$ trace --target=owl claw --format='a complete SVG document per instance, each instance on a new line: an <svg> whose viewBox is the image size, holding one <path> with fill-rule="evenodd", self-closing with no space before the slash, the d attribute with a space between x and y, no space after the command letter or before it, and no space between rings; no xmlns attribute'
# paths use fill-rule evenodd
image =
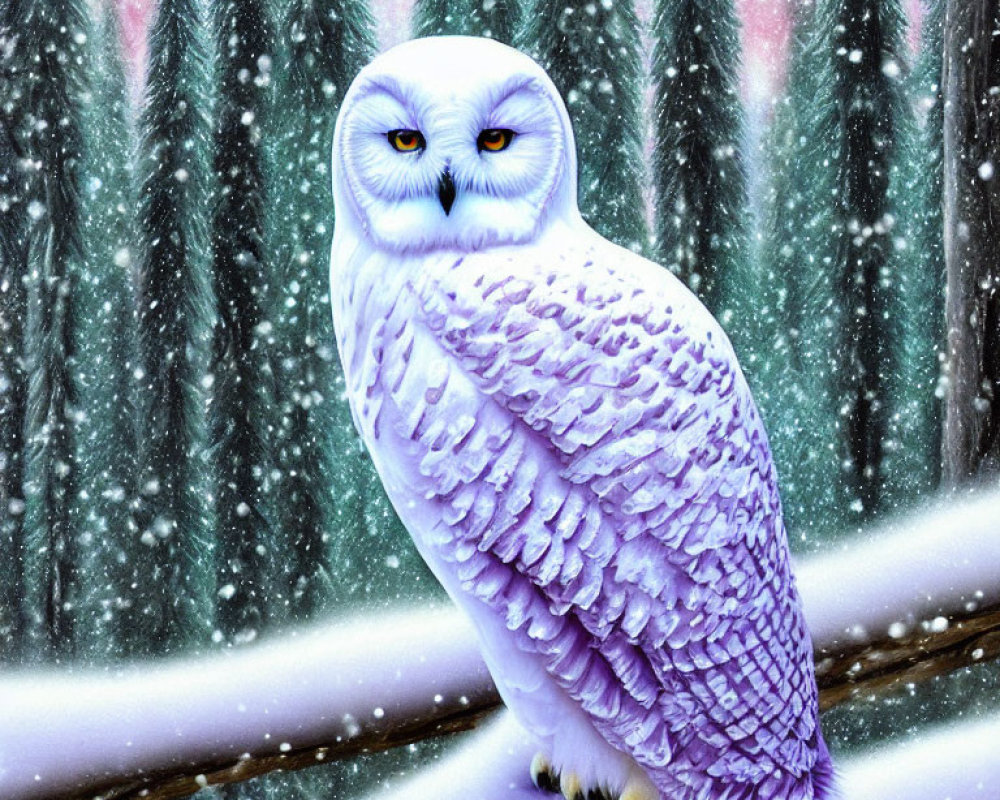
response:
<svg viewBox="0 0 1000 800"><path fill-rule="evenodd" d="M531 779L536 788L542 791L556 793L560 792L560 781L558 773L555 772L551 764L545 756L540 753L536 753L531 762L530 769L530 773Z"/></svg>
<svg viewBox="0 0 1000 800"><path fill-rule="evenodd" d="M658 800L659 795L652 792L656 791L640 782L630 781L621 793L619 800Z"/></svg>
<svg viewBox="0 0 1000 800"><path fill-rule="evenodd" d="M561 794L564 800L660 800L656 793L651 794L645 785L635 781L630 781L619 795L604 787L584 788L578 775L571 771L557 772L547 757L538 751L533 757L530 766L530 776L535 787L541 791Z"/></svg>
<svg viewBox="0 0 1000 800"><path fill-rule="evenodd" d="M560 776L560 790L565 800L586 800L586 798L579 777L574 773L570 771L563 771Z"/></svg>

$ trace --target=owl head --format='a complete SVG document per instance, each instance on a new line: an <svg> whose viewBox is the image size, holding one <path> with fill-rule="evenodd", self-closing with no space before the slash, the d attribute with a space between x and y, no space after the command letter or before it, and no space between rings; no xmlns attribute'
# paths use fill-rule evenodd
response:
<svg viewBox="0 0 1000 800"><path fill-rule="evenodd" d="M527 56L492 40L469 37L432 37L409 41L382 54L360 72L347 93L336 124L333 154L334 195L339 233L348 227L380 248L399 253L421 253L438 250L468 250L533 241L553 220L576 218L576 157L571 126L560 96L545 72Z"/></svg>

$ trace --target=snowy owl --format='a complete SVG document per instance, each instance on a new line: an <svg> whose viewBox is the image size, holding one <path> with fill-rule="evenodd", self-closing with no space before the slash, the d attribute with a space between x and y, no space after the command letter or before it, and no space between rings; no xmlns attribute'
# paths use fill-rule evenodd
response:
<svg viewBox="0 0 1000 800"><path fill-rule="evenodd" d="M536 62L508 47L482 38L442 37L411 41L382 54L356 77L338 115L333 147L335 222L331 276L335 329L354 418L395 509L433 572L479 632L483 653L502 698L539 747L529 768L537 786L575 800L805 799L831 796L831 761L819 729L811 647L790 567L775 473L764 429L726 335L690 292L666 270L599 237L578 212L575 145L567 113L554 85Z"/></svg>

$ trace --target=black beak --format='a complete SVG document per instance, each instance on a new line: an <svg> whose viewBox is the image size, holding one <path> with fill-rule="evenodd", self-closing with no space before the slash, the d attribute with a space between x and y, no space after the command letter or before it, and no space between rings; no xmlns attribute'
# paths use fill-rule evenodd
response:
<svg viewBox="0 0 1000 800"><path fill-rule="evenodd" d="M439 198L443 209L446 215L450 215L450 210L455 199L456 193L455 187L448 168L446 168L442 174L439 181Z"/></svg>

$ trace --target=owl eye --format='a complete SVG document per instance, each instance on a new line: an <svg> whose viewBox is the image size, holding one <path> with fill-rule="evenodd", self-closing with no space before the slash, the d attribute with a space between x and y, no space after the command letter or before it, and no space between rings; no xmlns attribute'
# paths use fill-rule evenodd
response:
<svg viewBox="0 0 1000 800"><path fill-rule="evenodd" d="M497 152L507 149L516 135L515 132L509 129L485 129L480 132L477 141L478 151Z"/></svg>
<svg viewBox="0 0 1000 800"><path fill-rule="evenodd" d="M390 144L394 149L400 152L411 152L424 149L425 145L425 141L423 136L418 130L404 129L395 129L387 132L387 137Z"/></svg>

